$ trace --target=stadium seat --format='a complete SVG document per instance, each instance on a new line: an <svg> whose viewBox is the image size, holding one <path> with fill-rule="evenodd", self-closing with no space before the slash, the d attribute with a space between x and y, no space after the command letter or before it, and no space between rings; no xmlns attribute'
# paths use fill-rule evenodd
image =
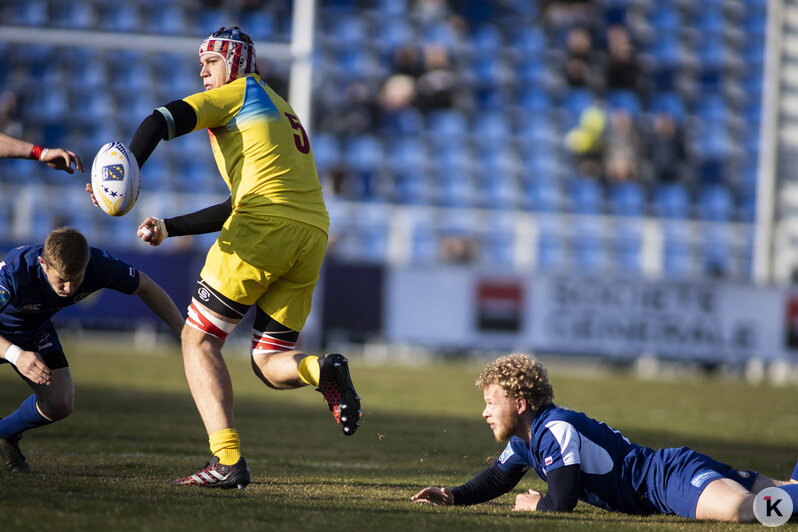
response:
<svg viewBox="0 0 798 532"><path fill-rule="evenodd" d="M704 220L726 222L731 221L734 217L734 200L731 192L727 186L720 184L711 184L703 186L698 194L697 203L697 214L699 218Z"/></svg>
<svg viewBox="0 0 798 532"><path fill-rule="evenodd" d="M535 270L545 272L557 272L562 273L565 269L569 268L569 256L568 245L564 233L564 228L558 220L543 218L539 218L537 226L537 232L536 261Z"/></svg>
<svg viewBox="0 0 798 532"><path fill-rule="evenodd" d="M569 187L570 210L575 213L586 214L599 214L603 212L604 208L603 187L594 179L583 177L578 177L573 180Z"/></svg>
<svg viewBox="0 0 798 532"><path fill-rule="evenodd" d="M573 262L573 266L582 274L595 274L600 272L607 267L607 259L604 241L604 232L603 227L594 220L578 221L573 228L571 239L571 249Z"/></svg>
<svg viewBox="0 0 798 532"><path fill-rule="evenodd" d="M610 249L610 264L613 271L622 274L640 274L642 271L642 245L643 241L642 232L642 225L637 221L631 221L627 219L621 219L614 223L611 230Z"/></svg>
<svg viewBox="0 0 798 532"><path fill-rule="evenodd" d="M646 192L643 185L638 182L626 182L609 185L609 199L608 203L610 213L619 216L644 216L646 209Z"/></svg>
<svg viewBox="0 0 798 532"><path fill-rule="evenodd" d="M658 216L663 218L678 219L687 219L690 215L691 203L687 189L681 183L665 183L659 185L655 188L653 202L654 213Z"/></svg>

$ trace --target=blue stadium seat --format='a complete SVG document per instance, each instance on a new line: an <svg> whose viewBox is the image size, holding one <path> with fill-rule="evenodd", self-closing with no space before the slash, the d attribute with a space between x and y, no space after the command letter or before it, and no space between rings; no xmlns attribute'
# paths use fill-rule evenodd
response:
<svg viewBox="0 0 798 532"><path fill-rule="evenodd" d="M524 207L528 210L540 212L561 212L563 204L562 192L557 182L554 178L547 176L540 175L532 177L525 177L523 181L524 199Z"/></svg>
<svg viewBox="0 0 798 532"><path fill-rule="evenodd" d="M311 146L318 169L323 170L329 169L342 161L341 146L336 137L329 133L314 133L311 142Z"/></svg>
<svg viewBox="0 0 798 532"><path fill-rule="evenodd" d="M414 171L422 171L429 165L429 156L426 145L418 136L403 136L390 143L390 149L388 152L388 158L391 168L395 171L409 170Z"/></svg>
<svg viewBox="0 0 798 532"><path fill-rule="evenodd" d="M618 109L625 110L633 116L639 115L642 109L640 98L636 92L629 90L617 90L608 92L607 96L606 96L610 109Z"/></svg>
<svg viewBox="0 0 798 532"><path fill-rule="evenodd" d="M573 265L577 268L580 273L589 274L594 274L599 272L606 268L607 264L607 257L603 237L604 233L601 227L594 221L579 221L576 225L574 229L571 242L572 246Z"/></svg>
<svg viewBox="0 0 798 532"><path fill-rule="evenodd" d="M685 219L690 217L691 203L688 191L681 183L665 183L657 186L654 192L653 203L654 213L658 216L663 218L678 219Z"/></svg>
<svg viewBox="0 0 798 532"><path fill-rule="evenodd" d="M570 210L575 213L588 214L598 214L603 212L604 206L603 187L595 179L579 177L573 180L569 187Z"/></svg>
<svg viewBox="0 0 798 532"><path fill-rule="evenodd" d="M435 195L435 191L431 180L425 171L413 170L397 170L394 180L394 198L397 203L409 205L427 205L432 203Z"/></svg>
<svg viewBox="0 0 798 532"><path fill-rule="evenodd" d="M524 25L518 32L513 41L513 48L521 54L522 58L536 57L541 56L546 46L546 39L543 30L538 26L528 26Z"/></svg>
<svg viewBox="0 0 798 532"><path fill-rule="evenodd" d="M703 186L698 194L697 203L697 214L700 219L727 222L732 220L734 216L734 200L731 192L727 186L720 184L712 184Z"/></svg>
<svg viewBox="0 0 798 532"><path fill-rule="evenodd" d="M627 182L609 185L609 209L611 213L620 216L644 216L646 209L646 193L643 185L637 182Z"/></svg>
<svg viewBox="0 0 798 532"><path fill-rule="evenodd" d="M727 277L735 273L734 258L734 243L735 237L732 229L728 226L725 225L721 226L711 226L703 232L700 248L700 256L702 273L714 277Z"/></svg>
<svg viewBox="0 0 798 532"><path fill-rule="evenodd" d="M476 114L473 121L473 137L481 143L489 143L493 144L500 143L509 143L512 130L510 123L505 114L500 111L481 111Z"/></svg>
<svg viewBox="0 0 798 532"><path fill-rule="evenodd" d="M539 219L537 227L538 233L536 251L536 270L546 272L557 272L561 273L564 269L569 267L569 254L568 245L564 237L562 225L556 220Z"/></svg>
<svg viewBox="0 0 798 532"><path fill-rule="evenodd" d="M448 110L441 110L430 113L428 120L428 131L433 136L433 140L446 143L462 143L469 131L468 121L464 113L453 109Z"/></svg>
<svg viewBox="0 0 798 532"><path fill-rule="evenodd" d="M476 190L469 175L459 172L443 171L437 173L434 181L436 192L436 204L449 207L466 208L475 207L477 203L476 198Z"/></svg>
<svg viewBox="0 0 798 532"><path fill-rule="evenodd" d="M480 262L494 266L512 266L515 259L515 223L513 215L493 215L482 221L483 229L479 235L477 254Z"/></svg>
<svg viewBox="0 0 798 532"><path fill-rule="evenodd" d="M640 274L642 271L642 245L643 241L642 234L643 230L641 224L637 221L631 221L627 219L621 219L613 224L611 231L612 235L610 250L610 263L612 267L612 271L622 274Z"/></svg>
<svg viewBox="0 0 798 532"><path fill-rule="evenodd" d="M695 260L687 229L681 224L675 226L666 224L665 229L663 249L663 271L666 277L681 278L685 278L689 277L695 273Z"/></svg>
<svg viewBox="0 0 798 532"><path fill-rule="evenodd" d="M473 33L470 39L470 43L474 49L474 53L480 56L494 56L499 53L504 44L504 37L500 29L492 24L485 23L480 25Z"/></svg>
<svg viewBox="0 0 798 532"><path fill-rule="evenodd" d="M344 160L350 167L358 171L363 172L373 171L381 167L384 161L384 149L381 139L375 135L368 134L355 137L347 142L344 147Z"/></svg>

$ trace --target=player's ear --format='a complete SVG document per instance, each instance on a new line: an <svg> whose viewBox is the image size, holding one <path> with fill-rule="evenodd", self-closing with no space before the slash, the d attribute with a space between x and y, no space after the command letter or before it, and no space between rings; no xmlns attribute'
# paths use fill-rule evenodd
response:
<svg viewBox="0 0 798 532"><path fill-rule="evenodd" d="M515 404L516 410L518 414L522 414L528 411L529 407L527 400L523 397L515 398Z"/></svg>

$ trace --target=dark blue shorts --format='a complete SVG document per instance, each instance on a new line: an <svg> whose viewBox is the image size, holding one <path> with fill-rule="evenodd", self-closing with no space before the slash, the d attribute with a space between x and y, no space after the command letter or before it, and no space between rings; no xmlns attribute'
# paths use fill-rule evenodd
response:
<svg viewBox="0 0 798 532"><path fill-rule="evenodd" d="M69 365L58 336L52 323L48 323L34 331L9 332L3 331L2 335L14 344L27 351L35 351L40 355L47 366L52 370L70 366ZM0 362L6 363L5 359L0 359Z"/></svg>
<svg viewBox="0 0 798 532"><path fill-rule="evenodd" d="M736 469L686 447L677 448L659 449L650 459L650 464L646 480L645 498L655 506L660 512L695 519L697 503L702 492L711 481L721 478L730 478L750 491L758 474L752 471Z"/></svg>

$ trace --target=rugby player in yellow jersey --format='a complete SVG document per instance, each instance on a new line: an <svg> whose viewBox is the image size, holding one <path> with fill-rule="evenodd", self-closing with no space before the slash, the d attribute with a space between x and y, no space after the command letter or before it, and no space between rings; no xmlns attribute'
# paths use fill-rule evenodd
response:
<svg viewBox="0 0 798 532"><path fill-rule="evenodd" d="M329 222L308 136L294 110L259 77L252 40L237 27L223 28L206 38L199 50L202 82L206 90L160 107L142 122L129 145L141 168L159 141L207 128L219 172L232 193L225 202L190 214L166 219L148 218L139 226L139 238L157 247L165 237L221 231L208 253L188 311L188 318L181 337L186 378L209 437L213 459L196 473L171 482L175 484L243 489L250 481L250 473L242 454L233 416L233 394L230 376L221 353L225 339L254 303L257 307L250 352L253 370L268 387L286 390L312 384L322 393L345 435L353 435L360 423L360 400L351 381L347 360L341 354L329 354L320 358L295 350L298 336L310 311L312 297L325 252Z"/></svg>

